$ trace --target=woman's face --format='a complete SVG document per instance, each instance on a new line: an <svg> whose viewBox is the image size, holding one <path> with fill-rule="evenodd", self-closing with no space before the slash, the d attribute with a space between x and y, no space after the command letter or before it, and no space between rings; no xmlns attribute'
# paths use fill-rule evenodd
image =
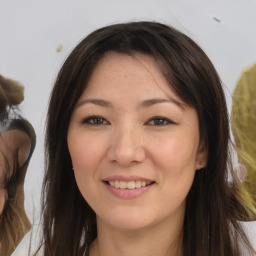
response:
<svg viewBox="0 0 256 256"><path fill-rule="evenodd" d="M115 228L127 230L149 227L158 223L171 224L183 221L186 197L191 187L196 170L204 167L199 163L206 160L206 153L199 144L199 134L198 119L196 111L187 105L173 92L156 65L155 61L150 56L139 54L132 56L112 52L105 55L96 67L85 90L78 101L70 121L67 138L76 180L81 194L96 213L98 223L102 223Z"/></svg>

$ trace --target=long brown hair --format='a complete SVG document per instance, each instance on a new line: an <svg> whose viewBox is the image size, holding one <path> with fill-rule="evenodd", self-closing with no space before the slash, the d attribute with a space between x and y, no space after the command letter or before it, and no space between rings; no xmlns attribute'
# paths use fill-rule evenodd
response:
<svg viewBox="0 0 256 256"><path fill-rule="evenodd" d="M94 68L107 51L113 51L130 55L136 52L147 54L154 58L160 70L172 88L180 98L190 106L196 109L199 118L200 136L207 149L208 155L207 166L196 173L193 185L187 197L187 204L183 231L184 235L183 240L184 255L189 256L242 256L238 245L241 240L252 254L252 249L248 240L237 220L242 220L248 217L246 207L243 206L236 179L229 186L228 179L228 169L232 170L229 153L229 122L225 99L220 79L211 62L201 48L187 36L173 28L166 25L153 22L133 22L129 23L112 25L96 30L79 43L66 60L59 73L51 95L48 112L45 144L46 170L43 186L42 199L43 221L43 231L42 244L44 255L56 255L69 256L82 255L83 251L88 248L97 235L95 214L80 193L75 180L67 144L67 131L71 115L78 99L84 90Z"/></svg>

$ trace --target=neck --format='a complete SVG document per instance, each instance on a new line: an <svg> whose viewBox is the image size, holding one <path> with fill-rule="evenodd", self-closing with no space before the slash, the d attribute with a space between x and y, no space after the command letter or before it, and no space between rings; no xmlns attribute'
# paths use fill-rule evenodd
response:
<svg viewBox="0 0 256 256"><path fill-rule="evenodd" d="M183 222L177 223L174 225L166 226L165 222L159 225L152 227L148 227L137 230L120 230L112 228L102 224L100 220L97 220L98 228L98 236L91 246L90 251L90 256L134 256L132 255L141 256L182 256L182 226Z"/></svg>

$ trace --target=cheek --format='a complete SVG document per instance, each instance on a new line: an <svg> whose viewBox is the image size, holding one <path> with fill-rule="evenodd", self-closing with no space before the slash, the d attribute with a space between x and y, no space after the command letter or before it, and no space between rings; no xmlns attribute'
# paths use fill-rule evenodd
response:
<svg viewBox="0 0 256 256"><path fill-rule="evenodd" d="M96 140L93 138L89 136L72 136L72 133L68 138L68 146L74 169L77 169L87 171L88 168L91 169L90 166L96 165L100 160L102 158L103 152L103 142L100 140Z"/></svg>
<svg viewBox="0 0 256 256"><path fill-rule="evenodd" d="M97 190L94 185L94 181L97 175L97 169L101 162L103 154L103 145L99 140L95 140L92 136L85 136L82 134L74 134L74 136L71 132L68 136L68 146L71 158L75 176L76 182L81 193L86 201L90 204L94 201L90 198L94 198L91 194Z"/></svg>
<svg viewBox="0 0 256 256"><path fill-rule="evenodd" d="M175 195L172 201L178 203L184 201L192 185L194 179L195 171L195 166L198 142L196 138L184 136L178 136L169 140L164 140L159 144L154 146L158 150L151 150L151 158L154 162L155 166L160 170L160 181L163 185L162 193L168 198L172 197L169 195Z"/></svg>
<svg viewBox="0 0 256 256"><path fill-rule="evenodd" d="M196 158L197 147L197 143L196 142L187 140L186 138L182 139L178 137L174 138L176 139L172 139L168 140L168 139L163 140L160 144L159 142L154 145L152 144L150 152L151 155L156 164L161 166L165 169L174 168L178 171L182 168L190 167L194 166Z"/></svg>
<svg viewBox="0 0 256 256"><path fill-rule="evenodd" d="M185 203L186 198L192 185L194 179L195 173L195 153L193 149L186 144L178 143L169 143L171 144L164 146L166 147L159 148L158 154L155 158L155 164L161 170L160 181L161 185L162 183L161 192L162 196L166 201L170 202L169 206L171 210L179 208L181 204ZM186 150L183 149L186 148Z"/></svg>

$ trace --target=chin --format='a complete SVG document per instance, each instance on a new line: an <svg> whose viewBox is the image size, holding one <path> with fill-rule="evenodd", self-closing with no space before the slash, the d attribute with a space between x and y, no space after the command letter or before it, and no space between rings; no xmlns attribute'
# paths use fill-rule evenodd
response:
<svg viewBox="0 0 256 256"><path fill-rule="evenodd" d="M125 231L130 231L142 229L150 226L154 223L154 219L153 216L147 216L147 214L143 214L142 212L137 211L137 213L133 213L126 210L126 212L119 212L113 213L109 216L102 216L101 218L97 218L99 222L115 229Z"/></svg>

